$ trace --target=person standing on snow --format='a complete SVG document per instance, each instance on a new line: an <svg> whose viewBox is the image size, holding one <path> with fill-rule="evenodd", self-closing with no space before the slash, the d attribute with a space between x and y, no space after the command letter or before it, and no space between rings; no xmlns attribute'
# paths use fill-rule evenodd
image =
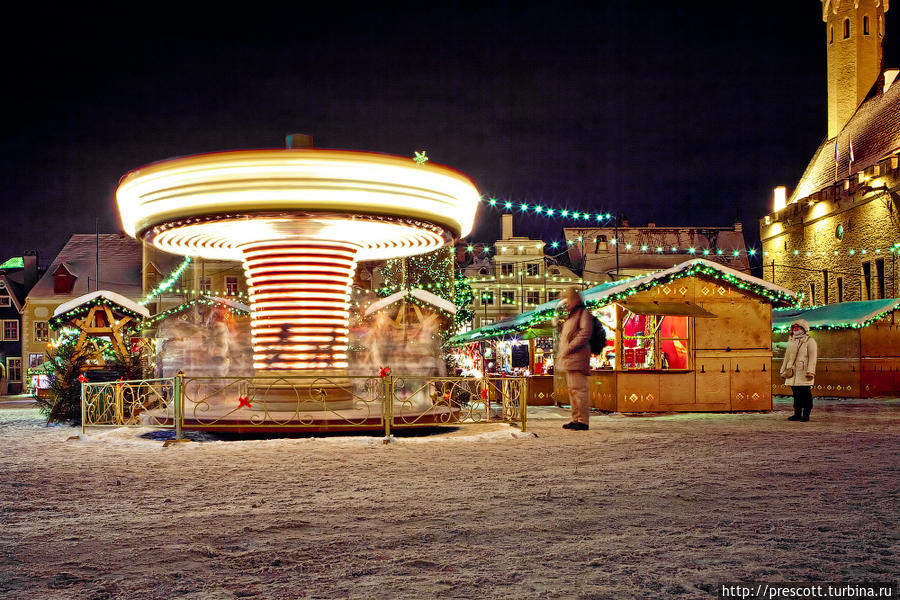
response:
<svg viewBox="0 0 900 600"><path fill-rule="evenodd" d="M793 392L794 404L794 415L787 419L793 421L808 421L813 403L811 389L814 382L817 357L817 344L809 335L809 326L806 320L798 319L791 323L791 336L786 348L785 355L780 372L781 376L785 379L785 385L790 386Z"/></svg>
<svg viewBox="0 0 900 600"><path fill-rule="evenodd" d="M592 318L576 288L571 287L566 290L565 300L569 313L561 332L557 357L554 362L557 369L565 373L572 413L572 421L562 427L566 429L577 430L589 430L590 403L588 385L589 368L591 352L589 343L592 331Z"/></svg>

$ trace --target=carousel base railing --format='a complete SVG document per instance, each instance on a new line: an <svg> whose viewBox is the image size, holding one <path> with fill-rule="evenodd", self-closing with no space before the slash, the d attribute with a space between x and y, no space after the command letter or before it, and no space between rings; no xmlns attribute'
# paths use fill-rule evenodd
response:
<svg viewBox="0 0 900 600"><path fill-rule="evenodd" d="M315 376L193 377L179 373L176 377L144 380L88 383L82 385L82 431L89 427L116 427L129 426L175 429L177 439L182 439L183 430L217 430L244 433L254 431L336 432L354 430L384 430L385 440L390 437L392 429L441 425L502 422L518 426L524 431L527 425L527 389L525 377L492 377L478 378L407 375L365 376Z"/></svg>

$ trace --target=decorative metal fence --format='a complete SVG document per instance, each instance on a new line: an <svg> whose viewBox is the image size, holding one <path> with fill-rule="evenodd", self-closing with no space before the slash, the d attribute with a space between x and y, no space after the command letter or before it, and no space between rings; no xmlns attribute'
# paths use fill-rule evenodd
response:
<svg viewBox="0 0 900 600"><path fill-rule="evenodd" d="M486 377L479 378L409 376L387 376L191 377L180 374L173 378L82 384L82 429L98 426L139 426L176 429L176 439L181 439L183 429L238 431L326 431L383 429L387 438L393 428L401 428L468 423L511 423L525 430L527 423L525 378Z"/></svg>

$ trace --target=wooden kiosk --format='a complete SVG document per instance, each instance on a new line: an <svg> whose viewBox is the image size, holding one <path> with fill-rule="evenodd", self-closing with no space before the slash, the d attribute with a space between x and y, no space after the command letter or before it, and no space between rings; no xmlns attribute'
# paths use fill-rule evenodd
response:
<svg viewBox="0 0 900 600"><path fill-rule="evenodd" d="M703 259L695 259L649 275L626 280L608 282L582 292L586 305L607 327L607 349L601 362L610 366L592 370L589 382L592 407L613 412L729 411L772 410L771 370L772 366L771 331L773 306L794 306L799 298L785 288ZM518 317L458 336L456 342L515 334L528 328L539 327L557 316L557 302L552 302ZM565 375L555 372L553 399L558 404L569 404Z"/></svg>
<svg viewBox="0 0 900 600"><path fill-rule="evenodd" d="M879 300L845 302L810 308L777 310L773 312L773 354L771 378L773 394L791 395L791 391L779 375L792 321L799 318L806 320L810 326L810 335L817 341L818 356L813 395L858 398L900 395L900 299L881 299Z"/></svg>

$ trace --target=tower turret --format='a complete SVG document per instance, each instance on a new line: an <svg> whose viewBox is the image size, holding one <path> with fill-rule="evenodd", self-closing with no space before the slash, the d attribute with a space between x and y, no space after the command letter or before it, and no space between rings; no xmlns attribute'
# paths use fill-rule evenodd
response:
<svg viewBox="0 0 900 600"><path fill-rule="evenodd" d="M821 0L823 7L823 20L826 24L828 119L828 139L835 137L849 120L877 81L883 76L883 56L882 43L885 31L885 14L889 8L889 0Z"/></svg>

